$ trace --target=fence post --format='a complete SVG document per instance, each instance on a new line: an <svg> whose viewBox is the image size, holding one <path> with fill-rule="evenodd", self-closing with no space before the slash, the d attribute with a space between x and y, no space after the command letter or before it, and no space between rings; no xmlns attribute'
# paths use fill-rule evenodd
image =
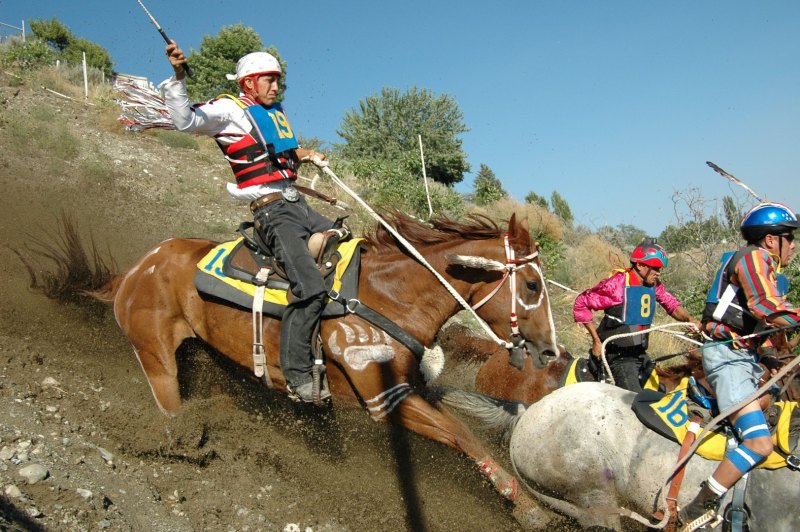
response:
<svg viewBox="0 0 800 532"><path fill-rule="evenodd" d="M82 60L83 74L84 86L85 98L88 99L88 78L87 69L86 56L84 51L82 54L83 58Z"/></svg>

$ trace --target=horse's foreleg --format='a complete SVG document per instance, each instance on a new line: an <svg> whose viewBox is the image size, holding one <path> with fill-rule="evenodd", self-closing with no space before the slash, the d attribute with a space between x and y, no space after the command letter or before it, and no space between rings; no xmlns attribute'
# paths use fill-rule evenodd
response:
<svg viewBox="0 0 800 532"><path fill-rule="evenodd" d="M517 478L506 470L492 458L481 443L467 427L442 407L436 407L414 392L403 399L388 416L391 420L423 436L443 444L466 455L474 461L482 473L502 496L515 504L515 517L528 526L536 528L543 527L552 520L553 515L543 509L526 493L520 490ZM378 410L371 409L372 418L377 418L382 414L377 414Z"/></svg>

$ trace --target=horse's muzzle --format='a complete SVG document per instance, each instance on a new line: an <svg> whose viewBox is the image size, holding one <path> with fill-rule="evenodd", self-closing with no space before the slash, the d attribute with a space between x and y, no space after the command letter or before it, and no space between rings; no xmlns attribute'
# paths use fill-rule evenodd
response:
<svg viewBox="0 0 800 532"><path fill-rule="evenodd" d="M557 354L549 349L539 349L531 341L525 341L523 344L513 347L509 351L509 364L520 370L524 368L525 356L531 356L532 362L536 369L544 369L551 361L555 360Z"/></svg>

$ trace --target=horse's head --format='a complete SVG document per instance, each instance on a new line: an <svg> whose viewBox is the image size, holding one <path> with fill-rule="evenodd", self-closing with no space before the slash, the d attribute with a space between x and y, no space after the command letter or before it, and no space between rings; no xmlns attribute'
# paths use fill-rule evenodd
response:
<svg viewBox="0 0 800 532"><path fill-rule="evenodd" d="M473 277L476 281L469 301L480 317L488 323L499 337L509 343L511 354L510 363L520 368L524 363L524 355L530 355L536 367L542 368L555 358L558 352L553 319L537 246L529 235L527 219L518 222L513 214L508 225L508 231L498 239L482 241L481 256L447 255L450 264L474 272Z"/></svg>

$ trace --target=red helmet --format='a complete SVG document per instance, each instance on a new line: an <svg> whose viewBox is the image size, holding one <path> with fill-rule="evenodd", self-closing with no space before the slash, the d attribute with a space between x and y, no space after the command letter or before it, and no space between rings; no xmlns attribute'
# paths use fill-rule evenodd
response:
<svg viewBox="0 0 800 532"><path fill-rule="evenodd" d="M668 262L668 256L665 250L661 246L656 243L655 239L647 238L641 244L634 249L631 255L630 260L632 264L644 264L653 267L663 268L667 266Z"/></svg>

